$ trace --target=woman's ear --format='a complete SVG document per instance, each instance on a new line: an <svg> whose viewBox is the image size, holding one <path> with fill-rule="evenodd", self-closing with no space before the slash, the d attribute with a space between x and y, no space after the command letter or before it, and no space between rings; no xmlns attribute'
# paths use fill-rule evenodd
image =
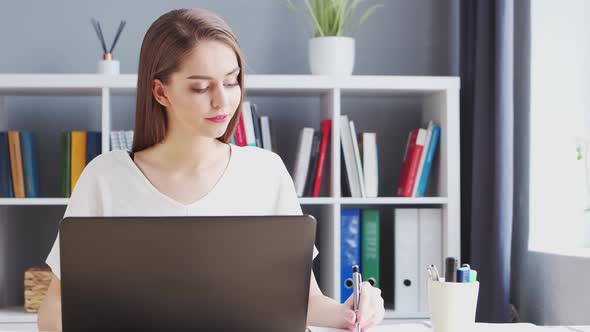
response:
<svg viewBox="0 0 590 332"><path fill-rule="evenodd" d="M166 95L165 87L163 83L158 79L154 79L153 82L152 87L152 91L153 95L158 102L159 103L166 108L169 108L170 104L168 97Z"/></svg>

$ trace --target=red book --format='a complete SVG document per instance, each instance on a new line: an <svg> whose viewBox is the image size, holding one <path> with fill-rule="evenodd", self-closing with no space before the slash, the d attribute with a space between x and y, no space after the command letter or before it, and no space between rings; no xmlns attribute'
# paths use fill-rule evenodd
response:
<svg viewBox="0 0 590 332"><path fill-rule="evenodd" d="M414 130L410 133L406 148L398 187L397 191L397 195L403 197L411 197L416 179L416 177L423 149L425 145L427 130L420 128Z"/></svg>
<svg viewBox="0 0 590 332"><path fill-rule="evenodd" d="M324 166L325 162L330 135L332 123L332 119L326 119L321 122L320 127L321 137L320 149L317 164L317 169L316 176L314 180L313 188L312 197L319 197Z"/></svg>
<svg viewBox="0 0 590 332"><path fill-rule="evenodd" d="M235 142L237 146L246 146L247 144L245 132L245 130L243 118L243 113L240 113L238 124L234 133L235 138Z"/></svg>

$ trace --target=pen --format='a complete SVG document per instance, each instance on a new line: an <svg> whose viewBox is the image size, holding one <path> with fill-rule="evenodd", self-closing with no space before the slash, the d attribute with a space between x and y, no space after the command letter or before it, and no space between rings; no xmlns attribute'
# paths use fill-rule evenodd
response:
<svg viewBox="0 0 590 332"><path fill-rule="evenodd" d="M362 280L361 274L360 274L358 265L354 265L352 268L353 290L353 299L355 316L358 316L358 311L360 299L361 286ZM356 328L356 332L360 332L360 324L357 317Z"/></svg>
<svg viewBox="0 0 590 332"><path fill-rule="evenodd" d="M432 264L427 267L427 270L432 281L440 281L440 276L438 271L435 265L433 264Z"/></svg>

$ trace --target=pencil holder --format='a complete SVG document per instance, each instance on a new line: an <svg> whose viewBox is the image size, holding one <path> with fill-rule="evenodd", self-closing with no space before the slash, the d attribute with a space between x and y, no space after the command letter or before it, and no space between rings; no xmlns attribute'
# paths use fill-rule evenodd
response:
<svg viewBox="0 0 590 332"><path fill-rule="evenodd" d="M428 279L428 289L431 319L433 328L433 332L451 332L474 331L475 327L475 319L479 287L479 282L462 283L438 281Z"/></svg>
<svg viewBox="0 0 590 332"><path fill-rule="evenodd" d="M109 53L104 54L104 59L99 61L97 67L97 72L100 74L116 75L120 73L120 62L117 60L112 59L112 55Z"/></svg>

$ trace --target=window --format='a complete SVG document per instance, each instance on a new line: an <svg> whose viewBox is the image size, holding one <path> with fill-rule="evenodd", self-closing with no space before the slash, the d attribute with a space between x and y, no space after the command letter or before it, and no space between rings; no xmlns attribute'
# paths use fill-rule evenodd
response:
<svg viewBox="0 0 590 332"><path fill-rule="evenodd" d="M531 55L530 136L529 221L529 247L533 249L590 247L590 132L590 1L582 0L564 2L548 0L531 1Z"/></svg>

